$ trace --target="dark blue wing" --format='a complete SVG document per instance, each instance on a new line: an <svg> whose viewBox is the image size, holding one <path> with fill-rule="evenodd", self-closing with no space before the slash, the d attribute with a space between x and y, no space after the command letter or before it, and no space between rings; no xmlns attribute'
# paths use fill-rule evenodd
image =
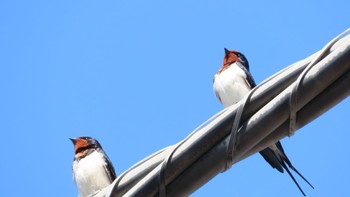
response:
<svg viewBox="0 0 350 197"><path fill-rule="evenodd" d="M245 72L246 76L246 80L248 84L251 88L251 89L255 87L256 85L256 84L253 77L246 67L241 63L240 62L236 65L240 65L238 66Z"/></svg>

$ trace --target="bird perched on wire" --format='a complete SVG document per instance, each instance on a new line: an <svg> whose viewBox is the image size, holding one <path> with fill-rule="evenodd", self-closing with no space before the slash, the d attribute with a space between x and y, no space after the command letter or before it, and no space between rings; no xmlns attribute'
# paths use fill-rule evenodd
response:
<svg viewBox="0 0 350 197"><path fill-rule="evenodd" d="M79 192L79 197L86 197L91 195L106 187L112 183L116 178L116 174L113 166L110 160L106 154L103 150L100 144L96 139L89 137L80 137L76 138L70 138L74 145L74 150L75 154L73 164L73 177Z"/></svg>
<svg viewBox="0 0 350 197"><path fill-rule="evenodd" d="M249 70L249 65L248 61L245 56L241 53L237 51L233 50L229 50L225 48L225 54L222 67L219 70L214 77L213 89L216 96L225 108L237 103L238 102L249 93L250 90L254 88L256 84ZM313 188L314 188L297 170L291 163L284 151L280 142L278 142L263 150L259 152L267 162L274 168L283 173L285 169L304 196L305 194L294 177L291 173L288 167L294 171Z"/></svg>

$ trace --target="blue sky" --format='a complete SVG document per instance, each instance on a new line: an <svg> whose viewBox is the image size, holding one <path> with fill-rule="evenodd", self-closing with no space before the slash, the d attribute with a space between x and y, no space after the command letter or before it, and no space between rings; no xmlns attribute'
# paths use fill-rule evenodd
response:
<svg viewBox="0 0 350 197"><path fill-rule="evenodd" d="M2 95L0 99L0 129L2 133L3 160L0 164L2 171L2 194L6 196L78 196L72 179L71 168L74 148L68 138L82 135L95 137L99 140L120 174L132 165L157 150L180 141L199 125L222 108L212 92L212 77L221 65L225 47L243 52L249 60L252 73L258 83L288 65L306 57L323 47L327 42L350 26L349 15L350 1L342 0L310 2L252 1L154 1L93 1L89 0L65 1L0 1L0 86ZM350 134L346 128L350 106L350 101L347 99L291 137L283 140L285 150L292 162L315 186L315 190L310 189L302 180L297 178L308 197L345 196L349 195L350 162L348 141ZM302 196L287 174L281 174L272 168L257 154L231 167L229 171L220 174L192 195L197 196Z"/></svg>

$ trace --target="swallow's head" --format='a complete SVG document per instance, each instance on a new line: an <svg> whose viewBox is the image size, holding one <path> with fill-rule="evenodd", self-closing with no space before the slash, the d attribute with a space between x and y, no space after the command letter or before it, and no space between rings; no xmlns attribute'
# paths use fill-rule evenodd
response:
<svg viewBox="0 0 350 197"><path fill-rule="evenodd" d="M241 53L237 51L233 50L229 50L225 48L224 47L225 53L223 61L223 64L218 73L220 73L226 69L232 64L237 62L241 63L249 72L249 65L248 61L245 56Z"/></svg>
<svg viewBox="0 0 350 197"><path fill-rule="evenodd" d="M90 137L86 137L85 136L81 137L73 138L69 138L73 143L74 145L75 159L79 159L85 157L89 151L90 150L102 149L101 145L100 144L96 139Z"/></svg>

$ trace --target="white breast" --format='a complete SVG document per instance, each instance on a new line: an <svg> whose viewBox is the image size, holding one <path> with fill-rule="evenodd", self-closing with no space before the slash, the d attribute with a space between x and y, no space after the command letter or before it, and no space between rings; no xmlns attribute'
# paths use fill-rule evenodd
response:
<svg viewBox="0 0 350 197"><path fill-rule="evenodd" d="M220 73L220 75L216 74L214 78L214 81L213 88L216 95L224 106L225 108L234 104L240 101L250 90L250 88L245 79L246 75L243 70L238 67L237 65L233 64L230 67Z"/></svg>
<svg viewBox="0 0 350 197"><path fill-rule="evenodd" d="M75 161L73 163L73 176L77 186L79 193L79 197L84 197L88 196L93 193L102 189L111 184L111 182L105 170L106 164L102 154L97 151L94 151L89 155L81 159L79 162Z"/></svg>

